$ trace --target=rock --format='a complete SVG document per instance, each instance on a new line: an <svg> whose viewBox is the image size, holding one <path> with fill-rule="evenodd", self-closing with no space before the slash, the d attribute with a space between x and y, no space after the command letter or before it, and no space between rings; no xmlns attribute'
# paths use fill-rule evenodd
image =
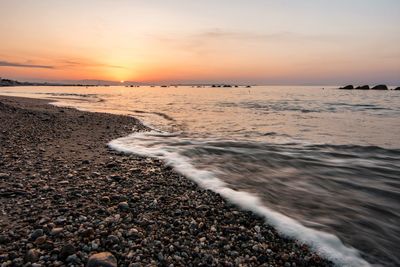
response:
<svg viewBox="0 0 400 267"><path fill-rule="evenodd" d="M60 252L60 257L63 259L67 258L70 254L71 255L75 253L75 248L72 244L68 244L63 246Z"/></svg>
<svg viewBox="0 0 400 267"><path fill-rule="evenodd" d="M77 255L75 254L73 254L71 255L66 258L66 262L71 263L78 263L80 261Z"/></svg>
<svg viewBox="0 0 400 267"><path fill-rule="evenodd" d="M354 89L354 86L352 85L348 85L340 88L338 89L350 90Z"/></svg>
<svg viewBox="0 0 400 267"><path fill-rule="evenodd" d="M395 90L400 91L400 87L398 87L393 90Z"/></svg>
<svg viewBox="0 0 400 267"><path fill-rule="evenodd" d="M8 179L10 176L8 174L4 173L0 173L0 179Z"/></svg>
<svg viewBox="0 0 400 267"><path fill-rule="evenodd" d="M118 204L118 208L121 210L128 210L129 208L129 204L126 202L121 202Z"/></svg>
<svg viewBox="0 0 400 267"><path fill-rule="evenodd" d="M34 263L39 260L40 252L36 249L31 249L26 253L25 257L25 261L27 262Z"/></svg>
<svg viewBox="0 0 400 267"><path fill-rule="evenodd" d="M111 244L115 244L119 243L119 238L117 236L113 235L109 235L107 238L107 242L109 242Z"/></svg>
<svg viewBox="0 0 400 267"><path fill-rule="evenodd" d="M109 177L113 180L118 182L123 180L123 177L122 177L118 175L112 175Z"/></svg>
<svg viewBox="0 0 400 267"><path fill-rule="evenodd" d="M9 240L7 236L2 234L0 236L0 244L5 244L9 242Z"/></svg>
<svg viewBox="0 0 400 267"><path fill-rule="evenodd" d="M362 85L364 86L359 86L354 89L361 90L369 90L370 89L369 85Z"/></svg>
<svg viewBox="0 0 400 267"><path fill-rule="evenodd" d="M39 237L33 242L37 245L41 245L45 243L46 239L46 235L43 235Z"/></svg>
<svg viewBox="0 0 400 267"><path fill-rule="evenodd" d="M111 253L107 252L103 252L101 253L93 254L89 259L86 265L86 267L117 267L117 260Z"/></svg>
<svg viewBox="0 0 400 267"><path fill-rule="evenodd" d="M112 168L116 167L117 166L116 163L112 162L111 162L107 164L106 167L111 169Z"/></svg>
<svg viewBox="0 0 400 267"><path fill-rule="evenodd" d="M385 85L377 85L373 87L372 86L371 90L388 90L388 87Z"/></svg>
<svg viewBox="0 0 400 267"><path fill-rule="evenodd" d="M63 228L61 227L55 227L57 228L53 228L50 233L50 234L54 236L57 235L58 235L63 232Z"/></svg>
<svg viewBox="0 0 400 267"><path fill-rule="evenodd" d="M111 199L107 196L103 196L103 198L102 196L100 200L103 202L109 202L110 200Z"/></svg>
<svg viewBox="0 0 400 267"><path fill-rule="evenodd" d="M80 230L80 235L84 237L89 237L95 234L95 232L93 228L89 228L85 229L84 228L81 232Z"/></svg>
<svg viewBox="0 0 400 267"><path fill-rule="evenodd" d="M35 241L37 238L43 236L44 233L42 229L37 229L35 230L31 233L30 238Z"/></svg>

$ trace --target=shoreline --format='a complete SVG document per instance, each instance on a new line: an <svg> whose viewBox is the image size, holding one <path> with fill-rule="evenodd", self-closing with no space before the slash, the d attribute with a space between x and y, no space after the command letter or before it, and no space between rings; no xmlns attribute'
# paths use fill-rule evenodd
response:
<svg viewBox="0 0 400 267"><path fill-rule="evenodd" d="M22 266L29 261L37 266L86 266L89 256L101 252L111 252L121 266L230 266L333 266L331 262L323 259L306 246L278 234L274 228L265 224L264 219L250 212L244 211L229 203L217 194L201 188L191 181L163 164L160 160L119 153L108 148L107 143L112 140L146 128L136 118L102 113L92 113L49 105L50 100L45 100L0 96L0 160L0 198L1 202L0 227L0 266Z"/></svg>

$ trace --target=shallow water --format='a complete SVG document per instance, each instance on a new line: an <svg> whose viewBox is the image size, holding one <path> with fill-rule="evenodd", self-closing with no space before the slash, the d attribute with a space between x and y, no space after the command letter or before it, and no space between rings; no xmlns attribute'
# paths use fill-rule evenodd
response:
<svg viewBox="0 0 400 267"><path fill-rule="evenodd" d="M366 265L358 256L357 249L365 260L372 264L387 266L400 266L400 137L400 91L346 91L330 88L293 86L288 87L218 88L100 87L88 88L66 87L39 87L0 88L0 94L57 99L57 105L72 106L80 109L134 115L156 130L111 141L110 146L119 150L162 158L181 172L204 186L213 190L245 208L250 209L262 215L282 232L306 242L340 264L353 266Z"/></svg>

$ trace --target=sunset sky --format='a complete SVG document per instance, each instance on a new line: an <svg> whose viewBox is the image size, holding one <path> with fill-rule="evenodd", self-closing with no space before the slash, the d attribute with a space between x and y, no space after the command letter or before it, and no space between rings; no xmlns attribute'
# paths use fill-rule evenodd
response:
<svg viewBox="0 0 400 267"><path fill-rule="evenodd" d="M221 81L264 84L308 84L385 83L400 86L400 0L197 0L148 0L144 1L126 0L0 0L0 77L24 80L78 80L82 79L127 80L143 82L214 82Z"/></svg>

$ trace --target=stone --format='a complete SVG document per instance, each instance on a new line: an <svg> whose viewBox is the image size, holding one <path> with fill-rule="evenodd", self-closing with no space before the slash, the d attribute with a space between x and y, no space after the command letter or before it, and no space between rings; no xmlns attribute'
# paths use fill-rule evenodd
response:
<svg viewBox="0 0 400 267"><path fill-rule="evenodd" d="M112 175L109 177L113 180L118 182L123 180L123 177L122 177L118 175Z"/></svg>
<svg viewBox="0 0 400 267"><path fill-rule="evenodd" d="M0 173L0 179L8 179L10 176L8 174L4 173Z"/></svg>
<svg viewBox="0 0 400 267"><path fill-rule="evenodd" d="M70 254L71 255L75 253L75 248L72 244L68 244L63 246L60 252L60 257L63 259L67 258Z"/></svg>
<svg viewBox="0 0 400 267"><path fill-rule="evenodd" d="M58 235L63 232L63 228L61 227L55 227L57 228L53 228L50 232L50 234L54 236L57 235Z"/></svg>
<svg viewBox="0 0 400 267"><path fill-rule="evenodd" d="M5 244L9 242L9 240L7 236L2 234L0 236L0 244Z"/></svg>
<svg viewBox="0 0 400 267"><path fill-rule="evenodd" d="M385 85L377 85L373 87L372 86L371 90L388 90L388 87Z"/></svg>
<svg viewBox="0 0 400 267"><path fill-rule="evenodd" d="M31 249L26 253L25 257L25 261L27 262L34 263L39 260L40 252L36 249Z"/></svg>
<svg viewBox="0 0 400 267"><path fill-rule="evenodd" d="M369 85L362 85L364 86L359 86L354 89L363 90L369 90L370 89Z"/></svg>
<svg viewBox="0 0 400 267"><path fill-rule="evenodd" d="M107 238L107 242L112 243L110 244L115 244L119 243L119 238L117 236L113 235L109 235Z"/></svg>
<svg viewBox="0 0 400 267"><path fill-rule="evenodd" d="M43 236L44 233L42 229L38 229L34 230L31 234L30 237L32 240L36 240L38 237Z"/></svg>
<svg viewBox="0 0 400 267"><path fill-rule="evenodd" d="M33 242L37 245L40 245L45 243L46 239L46 235L43 235L39 237Z"/></svg>
<svg viewBox="0 0 400 267"><path fill-rule="evenodd" d="M75 254L71 254L73 255L69 255L66 259L66 262L71 263L78 263L80 261L77 255Z"/></svg>
<svg viewBox="0 0 400 267"><path fill-rule="evenodd" d="M350 90L354 89L354 86L352 85L348 85L340 88L338 89Z"/></svg>
<svg viewBox="0 0 400 267"><path fill-rule="evenodd" d="M128 210L129 208L129 204L126 202L121 202L118 204L118 208L121 210Z"/></svg>
<svg viewBox="0 0 400 267"><path fill-rule="evenodd" d="M111 253L107 252L103 252L101 253L93 254L89 259L86 265L86 267L117 267L117 260Z"/></svg>

